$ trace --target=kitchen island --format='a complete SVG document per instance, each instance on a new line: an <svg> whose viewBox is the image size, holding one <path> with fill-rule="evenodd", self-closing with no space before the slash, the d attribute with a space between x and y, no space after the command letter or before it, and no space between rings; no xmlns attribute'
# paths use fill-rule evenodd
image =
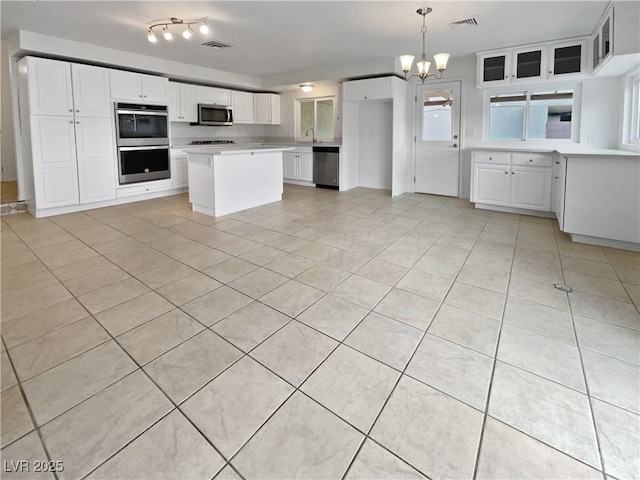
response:
<svg viewBox="0 0 640 480"><path fill-rule="evenodd" d="M283 188L283 152L294 149L290 147L271 147L226 145L222 146L192 147L182 149L187 153L188 169L189 199L193 211L216 217L282 200Z"/></svg>

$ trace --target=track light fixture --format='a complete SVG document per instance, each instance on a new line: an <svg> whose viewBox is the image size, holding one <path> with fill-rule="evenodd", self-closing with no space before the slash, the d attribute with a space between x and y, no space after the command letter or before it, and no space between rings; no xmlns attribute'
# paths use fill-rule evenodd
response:
<svg viewBox="0 0 640 480"><path fill-rule="evenodd" d="M182 31L182 35L186 40L193 36L194 32L191 25L199 25L199 31L203 34L208 34L210 30L207 23L208 17L191 20L186 20L176 17L171 17L170 19L166 19L152 21L147 31L147 38L150 43L157 43L157 37L154 28L161 27L163 37L168 41L173 40L173 34L169 28L176 26L180 27L185 26L187 27Z"/></svg>

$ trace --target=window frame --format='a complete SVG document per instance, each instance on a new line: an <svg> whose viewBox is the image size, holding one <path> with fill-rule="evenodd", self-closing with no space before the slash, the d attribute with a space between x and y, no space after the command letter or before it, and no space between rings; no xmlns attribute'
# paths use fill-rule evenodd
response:
<svg viewBox="0 0 640 480"><path fill-rule="evenodd" d="M295 139L299 142L313 142L313 136L316 136L315 140L319 142L332 142L335 140L336 128L336 96L323 96L321 97L308 97L296 98L295 121ZM317 104L322 101L326 101L331 99L332 103L332 122L331 137L323 137L321 138L317 136L318 128L318 111ZM314 103L314 119L313 124L314 134L310 137L302 135L301 123L302 119L301 108L303 103Z"/></svg>
<svg viewBox="0 0 640 480"><path fill-rule="evenodd" d="M627 77L625 92L625 123L623 143L629 144L635 146L640 146L640 68L637 69Z"/></svg>
<svg viewBox="0 0 640 480"><path fill-rule="evenodd" d="M582 82L570 83L560 83L536 84L528 86L514 86L490 89L483 90L483 133L482 137L484 142L510 143L516 143L539 144L547 146L555 143L565 144L570 143L579 143L581 110ZM572 118L571 123L571 137L567 139L547 138L529 138L530 122L530 104L532 96L551 92L552 91L569 91L573 92ZM524 125L524 138L492 138L490 135L490 109L491 97L498 95L505 96L521 95L525 95L526 99Z"/></svg>

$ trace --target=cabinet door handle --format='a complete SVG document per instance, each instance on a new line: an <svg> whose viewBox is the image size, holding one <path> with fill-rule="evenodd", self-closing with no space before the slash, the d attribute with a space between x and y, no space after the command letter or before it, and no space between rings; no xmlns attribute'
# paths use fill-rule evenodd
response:
<svg viewBox="0 0 640 480"><path fill-rule="evenodd" d="M74 110L77 112L75 113L79 113L81 111L79 110Z"/></svg>
<svg viewBox="0 0 640 480"><path fill-rule="evenodd" d="M70 109L67 111L72 112L73 112L73 109Z"/></svg>
<svg viewBox="0 0 640 480"><path fill-rule="evenodd" d="M70 124L74 124L74 121L69 121Z"/></svg>
<svg viewBox="0 0 640 480"><path fill-rule="evenodd" d="M77 120L76 124L80 124L79 120L78 122Z"/></svg>
<svg viewBox="0 0 640 480"><path fill-rule="evenodd" d="M533 159L529 159L529 162L533 162Z"/></svg>
<svg viewBox="0 0 640 480"><path fill-rule="evenodd" d="M515 172L511 172L513 176L514 174L515 176Z"/></svg>
<svg viewBox="0 0 640 480"><path fill-rule="evenodd" d="M503 172L506 174L504 175L508 175L508 171Z"/></svg>
<svg viewBox="0 0 640 480"><path fill-rule="evenodd" d="M556 179L557 179L561 178L558 176L553 177Z"/></svg>
<svg viewBox="0 0 640 480"><path fill-rule="evenodd" d="M558 165L561 163L559 161L555 161L555 164Z"/></svg>

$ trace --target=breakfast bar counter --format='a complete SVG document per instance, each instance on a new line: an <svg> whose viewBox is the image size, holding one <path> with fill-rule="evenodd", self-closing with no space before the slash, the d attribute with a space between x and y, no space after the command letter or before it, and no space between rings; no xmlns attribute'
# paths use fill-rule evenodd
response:
<svg viewBox="0 0 640 480"><path fill-rule="evenodd" d="M282 200L283 188L283 152L294 149L290 147L226 146L189 147L183 149L187 153L188 169L189 199L193 211L216 217Z"/></svg>

